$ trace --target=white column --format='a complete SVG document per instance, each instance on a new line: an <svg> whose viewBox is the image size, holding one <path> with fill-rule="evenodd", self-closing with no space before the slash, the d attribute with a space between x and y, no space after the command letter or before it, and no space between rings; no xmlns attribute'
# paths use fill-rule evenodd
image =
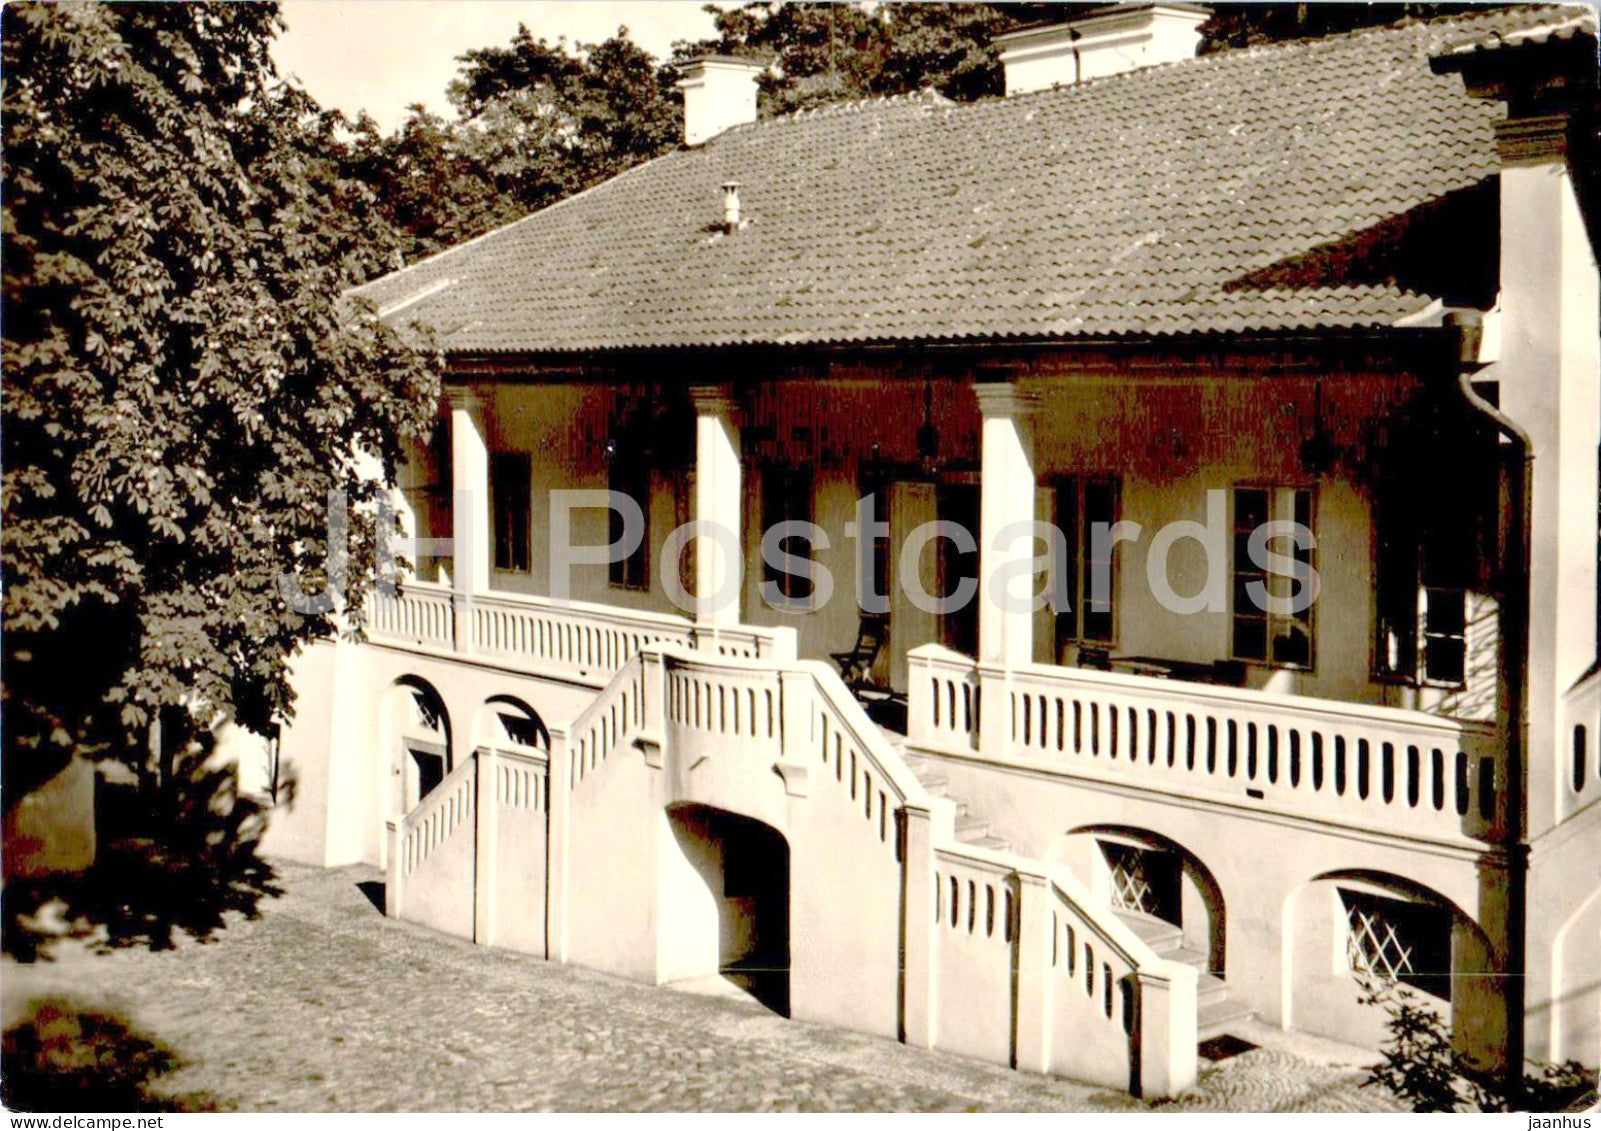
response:
<svg viewBox="0 0 1601 1131"><path fill-rule="evenodd" d="M451 410L453 508L452 515L453 558L452 571L456 591L461 594L483 593L488 590L492 556L489 483L489 460L481 400L472 389L452 389L449 394Z"/></svg>
<svg viewBox="0 0 1601 1131"><path fill-rule="evenodd" d="M690 393L696 412L696 458L693 517L696 521L710 524L718 530L722 548L708 535L694 539L696 624L710 628L738 625L740 617L742 514L741 456L740 433L735 417L732 389L726 385L691 388Z"/></svg>
<svg viewBox="0 0 1601 1131"><path fill-rule="evenodd" d="M979 664L1015 666L1032 662L1033 615L1025 600L997 601L991 583L1001 569L1016 561L1032 561L1035 543L1026 536L998 539L1000 532L1015 524L1030 524L1035 518L1035 477L1031 420L1038 399L1009 382L976 384L975 393L982 419L980 553L979 583L980 589ZM1006 589L1020 596L1027 590L1023 580L1014 580Z"/></svg>
<svg viewBox="0 0 1601 1131"><path fill-rule="evenodd" d="M1575 193L1566 144L1569 125L1566 115L1506 120L1497 130L1501 162L1501 295L1503 340L1499 367L1501 408L1527 431L1532 443L1528 733L1528 837L1535 838L1558 818L1569 746L1560 732L1562 695L1589 667L1596 652L1597 446L1601 439L1601 346L1596 323L1601 306L1595 259Z"/></svg>

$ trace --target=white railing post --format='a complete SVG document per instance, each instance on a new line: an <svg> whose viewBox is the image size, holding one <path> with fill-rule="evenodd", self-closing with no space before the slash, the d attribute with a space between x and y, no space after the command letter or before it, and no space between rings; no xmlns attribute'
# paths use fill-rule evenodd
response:
<svg viewBox="0 0 1601 1131"><path fill-rule="evenodd" d="M570 738L567 730L559 726L549 726L549 765L548 808L546 939L547 959L562 962L568 961L567 941L569 829L572 791Z"/></svg>
<svg viewBox="0 0 1601 1131"><path fill-rule="evenodd" d="M648 766L659 769L664 765L665 753L666 725L667 665L662 651L648 648L640 653L640 678L639 685L641 721L637 738L643 759Z"/></svg>
<svg viewBox="0 0 1601 1131"><path fill-rule="evenodd" d="M1044 1073L1049 1070L1051 1058L1052 996L1055 980L1051 975L1052 929L1050 911L1051 891L1047 878L1041 873L1021 870L1016 873L1018 884L1017 934L1017 984L1015 1022L1015 1065L1018 1069Z"/></svg>
<svg viewBox="0 0 1601 1131"><path fill-rule="evenodd" d="M758 653L760 658L773 660L782 663L794 663L798 656L798 638L796 628L789 626L781 626L769 630L769 647L765 649L760 647L760 637L758 637Z"/></svg>
<svg viewBox="0 0 1601 1131"><path fill-rule="evenodd" d="M458 590L452 593L450 598L451 632L452 647L455 651L465 655L475 652L472 620L474 598L471 593L464 593Z"/></svg>
<svg viewBox="0 0 1601 1131"><path fill-rule="evenodd" d="M498 791L496 754L492 748L480 748L473 753L476 761L475 776L474 908L473 941L480 945L494 945L497 828L497 805Z"/></svg>
<svg viewBox="0 0 1601 1131"><path fill-rule="evenodd" d="M977 749L989 758L1009 758L1012 753L1012 739L1014 724L1011 697L1011 674L1007 667L985 664L980 664L976 687L977 700L976 709L978 716L976 731Z"/></svg>
<svg viewBox="0 0 1601 1131"><path fill-rule="evenodd" d="M907 654L908 673L907 696L907 728L908 740L915 745L927 745L933 740L932 721L933 702L935 694L930 660L915 649Z"/></svg>
<svg viewBox="0 0 1601 1131"><path fill-rule="evenodd" d="M933 1048L937 1030L935 983L937 976L934 932L934 845L935 841L934 814L931 807L907 804L899 810L903 883L901 1040L912 1047Z"/></svg>
<svg viewBox="0 0 1601 1131"><path fill-rule="evenodd" d="M400 821L390 818L386 823L387 869L385 889L385 916L392 918L400 918L402 905L401 897L404 869L402 858L403 840Z"/></svg>
<svg viewBox="0 0 1601 1131"><path fill-rule="evenodd" d="M1195 1084L1197 1064L1197 970L1179 963L1167 962L1164 968L1139 968L1132 973L1136 983L1136 1019L1132 1035L1137 1063L1139 1096L1148 1100L1175 1096Z"/></svg>

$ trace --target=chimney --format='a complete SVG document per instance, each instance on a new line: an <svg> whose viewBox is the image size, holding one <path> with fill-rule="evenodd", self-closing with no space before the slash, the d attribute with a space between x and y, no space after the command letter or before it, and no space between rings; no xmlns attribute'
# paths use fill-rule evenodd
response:
<svg viewBox="0 0 1601 1131"><path fill-rule="evenodd" d="M757 81L766 65L749 59L716 55L706 55L683 61L677 66L681 76L676 86L684 93L684 143L691 146L697 146L730 128L756 121L757 115Z"/></svg>
<svg viewBox="0 0 1601 1131"><path fill-rule="evenodd" d="M1064 23L1019 30L995 38L1005 76L1005 93L1009 96L1126 72L1149 66L1194 58L1200 40L1199 27L1210 15L1210 10L1199 5L1180 3L1109 4Z"/></svg>

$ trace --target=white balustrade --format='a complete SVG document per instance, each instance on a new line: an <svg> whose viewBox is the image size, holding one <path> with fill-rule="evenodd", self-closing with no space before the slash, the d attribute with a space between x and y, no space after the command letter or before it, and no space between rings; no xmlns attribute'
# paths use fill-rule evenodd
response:
<svg viewBox="0 0 1601 1131"><path fill-rule="evenodd" d="M450 591L439 586L413 582L407 584L398 595L390 596L377 592L370 594L367 631L370 637L422 647L450 649L455 645L454 610Z"/></svg>
<svg viewBox="0 0 1601 1131"><path fill-rule="evenodd" d="M1000 703L980 702L970 659L931 645L911 653L910 737L914 747L1137 788L1368 828L1451 840L1488 838L1497 827L1500 783L1494 726L1390 708L1047 665L1024 665L990 685L1005 692ZM976 750L980 712L994 709L1007 713L1004 750Z"/></svg>
<svg viewBox="0 0 1601 1131"><path fill-rule="evenodd" d="M661 646L687 647L706 654L745 659L792 660L796 657L794 629L747 626L700 627L683 617L583 602L555 602L545 598L499 593L465 596L438 585L409 580L398 595L371 594L366 632L376 642L466 655L518 670L601 687L644 647Z"/></svg>

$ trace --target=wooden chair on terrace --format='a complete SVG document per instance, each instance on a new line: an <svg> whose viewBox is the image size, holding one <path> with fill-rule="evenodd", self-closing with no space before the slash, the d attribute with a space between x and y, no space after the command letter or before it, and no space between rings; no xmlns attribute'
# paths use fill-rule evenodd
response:
<svg viewBox="0 0 1601 1131"><path fill-rule="evenodd" d="M888 616L883 614L864 613L860 620L856 642L850 650L831 654L831 658L838 664L842 679L854 693L873 686L872 669L888 638Z"/></svg>

